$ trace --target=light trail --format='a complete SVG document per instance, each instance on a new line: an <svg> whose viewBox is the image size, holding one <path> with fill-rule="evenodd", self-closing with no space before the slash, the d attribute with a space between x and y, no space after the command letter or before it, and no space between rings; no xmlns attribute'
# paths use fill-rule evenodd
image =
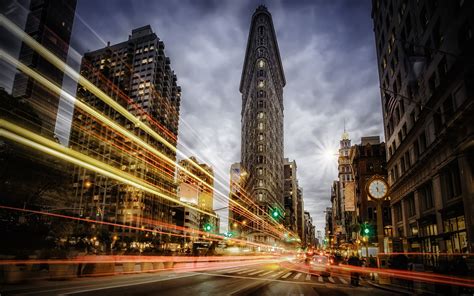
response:
<svg viewBox="0 0 474 296"><path fill-rule="evenodd" d="M4 205L0 205L0 209L16 211L47 216L72 220L84 222L117 227L121 228L137 230L149 233L156 233L180 237L187 238L195 238L191 235L187 235L170 232L165 232L160 230L128 225L105 221L95 220L55 213L29 209L13 207ZM224 239L234 242L239 243L243 243L246 245L250 245L259 247L275 249L280 250L285 250L280 247L275 247L271 245L267 245L238 239L227 238L221 235L216 234L212 234L213 238L209 237L205 237L199 238L203 240L214 241L220 241ZM188 227L186 232L191 232L196 230ZM173 230L177 230L175 225L170 225ZM1 136L1 129L0 134Z"/></svg>
<svg viewBox="0 0 474 296"><path fill-rule="evenodd" d="M216 215L185 203L164 194L158 191L152 186L137 178L120 170L103 163L83 154L61 145L53 141L40 136L0 118L0 135L11 140L46 153L90 170L104 175L116 180L140 189L173 202L195 210L199 212L211 216L218 218Z"/></svg>
<svg viewBox="0 0 474 296"><path fill-rule="evenodd" d="M368 274L375 273L382 275L405 279L409 280L429 282L431 283L446 284L469 287L474 288L474 280L465 278L422 272L408 271L393 269L387 269L362 267L347 265L342 265L338 266L330 265L317 266L312 270L310 265L303 263L292 263L287 261L281 264L286 268L299 271L307 272L313 274L319 274L318 268L329 268L330 273L343 274L349 275L351 272L364 273Z"/></svg>
<svg viewBox="0 0 474 296"><path fill-rule="evenodd" d="M180 156L186 157L184 154L154 131L151 127L141 121L118 103L89 81L65 63L10 21L2 14L0 14L0 25L5 26L8 30L19 38L59 69L76 81L130 121L138 127L162 143ZM241 205L197 176L178 164L168 157L128 131L124 128L116 124L96 111L84 104L82 104L86 111L98 119L112 126L118 131L135 142L154 152L167 162L185 172L189 175L225 198L229 203L233 203L242 208L247 214L251 216L250 220L255 220L262 221L263 227L270 223ZM78 106L80 101L65 92L61 92L60 88L46 79L47 87L58 88L61 94ZM206 175L213 179L217 183L222 186L226 185L198 165L191 162L191 164ZM280 237L287 233L294 235L290 230L281 231L277 228L271 227L269 229ZM4 52L0 55L4 55L10 63L17 64L21 63ZM269 218L271 223L276 222ZM249 197L249 202L254 203ZM269 217L268 213L264 213ZM18 65L17 68L22 68Z"/></svg>

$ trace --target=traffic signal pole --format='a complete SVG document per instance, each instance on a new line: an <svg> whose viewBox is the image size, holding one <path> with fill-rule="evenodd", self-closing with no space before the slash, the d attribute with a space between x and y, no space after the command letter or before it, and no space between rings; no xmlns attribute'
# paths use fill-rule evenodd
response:
<svg viewBox="0 0 474 296"><path fill-rule="evenodd" d="M383 222L382 204L383 200L377 200L376 207L377 205L377 229L378 249L378 253L384 253L384 236L383 229L384 231Z"/></svg>

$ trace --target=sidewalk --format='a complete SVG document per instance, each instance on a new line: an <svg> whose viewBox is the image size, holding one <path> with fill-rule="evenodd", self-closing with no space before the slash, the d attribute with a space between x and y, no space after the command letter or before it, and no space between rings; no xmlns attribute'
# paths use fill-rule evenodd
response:
<svg viewBox="0 0 474 296"><path fill-rule="evenodd" d="M392 292L399 293L405 295L412 295L413 293L413 291L406 289L404 289L390 285L381 285L375 282L376 281L367 280L366 282L371 286L376 288Z"/></svg>

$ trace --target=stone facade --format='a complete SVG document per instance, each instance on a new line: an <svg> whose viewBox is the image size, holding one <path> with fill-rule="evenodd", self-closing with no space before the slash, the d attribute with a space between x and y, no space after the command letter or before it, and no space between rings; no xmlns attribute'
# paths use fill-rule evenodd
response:
<svg viewBox="0 0 474 296"><path fill-rule="evenodd" d="M271 15L264 6L259 6L253 15L249 34L240 87L242 95L242 125L241 168L248 174L245 186L245 191L259 206L256 215L263 216L273 208L278 208L284 213L283 190L284 185L283 170L284 161L283 132L283 88L286 84Z"/></svg>
<svg viewBox="0 0 474 296"><path fill-rule="evenodd" d="M474 251L474 187L473 183L474 161L474 129L472 125L474 97L474 67L472 62L474 51L473 23L474 3L470 1L373 1L372 14L376 44L387 150L388 181L391 187L391 207L394 230L393 251L430 252L446 252L450 253ZM435 267L438 263L437 255L424 262Z"/></svg>

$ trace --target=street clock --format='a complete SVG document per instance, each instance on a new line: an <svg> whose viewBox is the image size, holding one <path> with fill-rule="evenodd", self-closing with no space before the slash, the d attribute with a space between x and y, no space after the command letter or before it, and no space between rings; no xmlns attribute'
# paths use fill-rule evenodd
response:
<svg viewBox="0 0 474 296"><path fill-rule="evenodd" d="M388 184L383 177L379 176L373 176L368 182L366 186L366 190L368 194L372 199L377 200L382 200L386 198L388 194L389 189L389 185Z"/></svg>

